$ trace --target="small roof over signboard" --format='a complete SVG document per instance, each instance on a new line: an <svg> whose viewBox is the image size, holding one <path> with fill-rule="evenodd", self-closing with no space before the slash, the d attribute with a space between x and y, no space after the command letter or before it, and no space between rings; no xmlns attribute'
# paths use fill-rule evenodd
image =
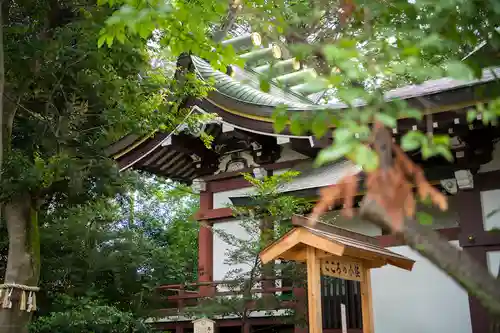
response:
<svg viewBox="0 0 500 333"><path fill-rule="evenodd" d="M211 324L215 323L215 321L210 319L206 317L200 317L202 318L198 318L192 321L193 325L195 323L200 323L205 324L209 323Z"/></svg>
<svg viewBox="0 0 500 333"><path fill-rule="evenodd" d="M313 247L322 252L320 256L325 258L333 256L353 258L363 260L368 268L376 268L389 264L407 270L411 271L414 265L414 261L404 256L398 254L387 249L376 245L376 240L370 237L319 222L314 227L308 226L303 217L294 217L294 228L276 241L267 247L260 253L260 257L263 263L278 259L304 261L306 258L306 247Z"/></svg>

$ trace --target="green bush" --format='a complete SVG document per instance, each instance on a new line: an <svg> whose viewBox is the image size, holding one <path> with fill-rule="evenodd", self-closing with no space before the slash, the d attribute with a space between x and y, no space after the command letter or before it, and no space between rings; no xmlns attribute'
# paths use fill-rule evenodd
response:
<svg viewBox="0 0 500 333"><path fill-rule="evenodd" d="M73 299L69 297L63 297L61 300L61 311L55 311L46 316L37 318L31 325L30 330L31 333L145 333L149 331L142 321L136 318L130 313L121 311L114 306L104 305L97 301L87 298Z"/></svg>

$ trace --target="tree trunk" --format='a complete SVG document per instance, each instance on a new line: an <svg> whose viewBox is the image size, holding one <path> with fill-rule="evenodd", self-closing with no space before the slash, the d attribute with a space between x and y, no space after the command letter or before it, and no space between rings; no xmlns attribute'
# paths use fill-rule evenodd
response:
<svg viewBox="0 0 500 333"><path fill-rule="evenodd" d="M37 286L40 272L40 243L38 225L38 218L36 208L28 194L12 200L5 204L4 213L7 225L9 240L9 246L7 266L5 276L5 283L12 283L29 286ZM12 295L12 308L8 309L0 308L0 333L21 333L28 332L28 326L31 318L32 312L20 311L20 290L15 290Z"/></svg>
<svg viewBox="0 0 500 333"><path fill-rule="evenodd" d="M3 106L5 79L4 57L3 40L3 29L4 19L6 22L6 18L2 17L6 14L8 15L8 10L4 10L5 8L5 0L0 0L0 122L1 120L0 127L0 181L2 174L3 158L4 146L3 148L4 132L4 127L6 116L5 118ZM0 208L0 217L2 212Z"/></svg>

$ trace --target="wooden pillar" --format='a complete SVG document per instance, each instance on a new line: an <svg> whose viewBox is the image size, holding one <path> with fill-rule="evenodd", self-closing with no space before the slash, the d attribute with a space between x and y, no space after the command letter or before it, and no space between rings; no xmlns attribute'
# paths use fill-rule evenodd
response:
<svg viewBox="0 0 500 333"><path fill-rule="evenodd" d="M360 282L361 292L362 314L363 333L374 333L373 309L372 302L371 276L369 269L363 268L363 281Z"/></svg>
<svg viewBox="0 0 500 333"><path fill-rule="evenodd" d="M456 210L459 216L459 222L461 231L459 237L459 242L461 247L486 268L487 268L486 254L488 249L492 248L496 244L489 242L485 242L485 235L491 234L484 230L481 197L480 192L500 188L500 172L489 172L482 174L478 174L474 176L474 189L465 191L460 189L455 198L456 202ZM482 305L477 298L469 294L469 305L471 320L472 332L477 333L488 332L490 328L491 317L487 311Z"/></svg>
<svg viewBox="0 0 500 333"><path fill-rule="evenodd" d="M250 333L251 331L251 325L248 323L244 323L242 327L242 332L245 333Z"/></svg>
<svg viewBox="0 0 500 333"><path fill-rule="evenodd" d="M182 325L183 324L177 324L175 329L175 333L184 333L184 329Z"/></svg>
<svg viewBox="0 0 500 333"><path fill-rule="evenodd" d="M323 329L321 299L321 280L320 261L317 255L317 251L314 247L307 246L307 264L308 296L308 319L309 333L322 333Z"/></svg>
<svg viewBox="0 0 500 333"><path fill-rule="evenodd" d="M200 226L198 242L198 282L213 282L213 233L210 224L206 221L200 221ZM206 191L201 193L200 194L200 211L206 211L213 208L213 193ZM199 290L201 296L212 296L214 289L212 286L206 285L208 286L200 286Z"/></svg>

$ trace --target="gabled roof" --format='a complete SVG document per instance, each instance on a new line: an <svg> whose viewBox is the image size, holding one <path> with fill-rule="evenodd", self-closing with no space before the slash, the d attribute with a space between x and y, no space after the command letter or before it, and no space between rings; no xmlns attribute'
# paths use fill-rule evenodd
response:
<svg viewBox="0 0 500 333"><path fill-rule="evenodd" d="M260 258L264 264L277 259L304 261L306 257L306 247L314 247L321 252L320 258L328 258L333 256L340 257L345 257L364 261L368 268L374 268L381 267L387 264L411 271L415 261L382 247L376 245L372 242L365 241L368 236L359 234L339 228L334 229L330 231L325 223L321 227L301 225L296 225L287 233L260 252ZM342 230L342 234L335 230Z"/></svg>

